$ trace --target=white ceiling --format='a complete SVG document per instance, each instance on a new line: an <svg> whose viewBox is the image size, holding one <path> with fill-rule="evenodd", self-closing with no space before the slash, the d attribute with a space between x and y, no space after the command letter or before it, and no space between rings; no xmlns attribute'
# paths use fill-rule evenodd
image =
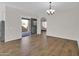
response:
<svg viewBox="0 0 79 59"><path fill-rule="evenodd" d="M42 13L45 13L46 10L49 8L49 3L48 2L5 2L6 5L10 5L10 6L13 6L26 12L32 13L34 14L37 15L41 13L42 14ZM66 10L73 7L79 7L79 2L54 2L54 4L52 3L52 7L54 7L55 10L60 12L64 10ZM54 5L54 6L53 6Z"/></svg>

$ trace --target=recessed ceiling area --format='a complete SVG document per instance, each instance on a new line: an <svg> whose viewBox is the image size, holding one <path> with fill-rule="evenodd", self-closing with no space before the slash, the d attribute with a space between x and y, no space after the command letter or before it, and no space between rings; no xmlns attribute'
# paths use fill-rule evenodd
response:
<svg viewBox="0 0 79 59"><path fill-rule="evenodd" d="M25 11L26 12L32 13L36 15L39 15L39 14L45 13L47 9L49 9L49 2L5 2L6 5L12 6L19 9ZM55 10L59 12L62 12L63 10L66 10L73 7L79 7L79 3L78 2L54 2L54 4L52 3L52 10L54 8ZM54 6L53 6L54 5Z"/></svg>

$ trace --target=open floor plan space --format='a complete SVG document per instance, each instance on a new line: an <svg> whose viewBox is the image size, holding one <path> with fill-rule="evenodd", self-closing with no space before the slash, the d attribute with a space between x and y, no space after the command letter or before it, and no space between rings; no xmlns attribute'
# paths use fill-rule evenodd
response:
<svg viewBox="0 0 79 59"><path fill-rule="evenodd" d="M79 2L0 2L0 56L79 56Z"/></svg>

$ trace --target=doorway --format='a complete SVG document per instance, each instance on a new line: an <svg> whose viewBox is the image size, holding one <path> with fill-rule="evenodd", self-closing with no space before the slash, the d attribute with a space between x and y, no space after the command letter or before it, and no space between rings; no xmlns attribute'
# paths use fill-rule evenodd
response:
<svg viewBox="0 0 79 59"><path fill-rule="evenodd" d="M22 18L21 21L22 25L21 23L22 31L22 37L31 36L29 35L37 34L37 19L33 18Z"/></svg>
<svg viewBox="0 0 79 59"><path fill-rule="evenodd" d="M22 20L22 32L27 32L28 30L28 24L29 20Z"/></svg>
<svg viewBox="0 0 79 59"><path fill-rule="evenodd" d="M4 42L5 36L5 22L6 21L2 20L0 22L0 42Z"/></svg>
<svg viewBox="0 0 79 59"><path fill-rule="evenodd" d="M30 19L26 18L22 18L21 21L22 34L22 37L25 37L31 35L30 26L29 27Z"/></svg>
<svg viewBox="0 0 79 59"><path fill-rule="evenodd" d="M31 34L37 34L37 19L33 18L31 18Z"/></svg>
<svg viewBox="0 0 79 59"><path fill-rule="evenodd" d="M44 32L46 33L47 29L47 19L44 17L42 17L41 20L41 33Z"/></svg>

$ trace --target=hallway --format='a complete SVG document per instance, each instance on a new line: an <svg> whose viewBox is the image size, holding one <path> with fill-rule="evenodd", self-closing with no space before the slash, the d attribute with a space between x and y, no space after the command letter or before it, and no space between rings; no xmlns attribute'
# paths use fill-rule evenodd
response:
<svg viewBox="0 0 79 59"><path fill-rule="evenodd" d="M53 37L51 37L47 36L47 38L44 32L43 34L39 35L34 35L25 37L21 39L16 40L5 43L0 43L0 55L1 55L5 56L3 55L8 56L6 55L13 56L18 56L16 55L21 56L21 55L24 56L26 55L31 56L49 56L47 55L52 56L77 56L78 55L78 51L77 42L75 41L70 40L66 39L64 39Z"/></svg>

